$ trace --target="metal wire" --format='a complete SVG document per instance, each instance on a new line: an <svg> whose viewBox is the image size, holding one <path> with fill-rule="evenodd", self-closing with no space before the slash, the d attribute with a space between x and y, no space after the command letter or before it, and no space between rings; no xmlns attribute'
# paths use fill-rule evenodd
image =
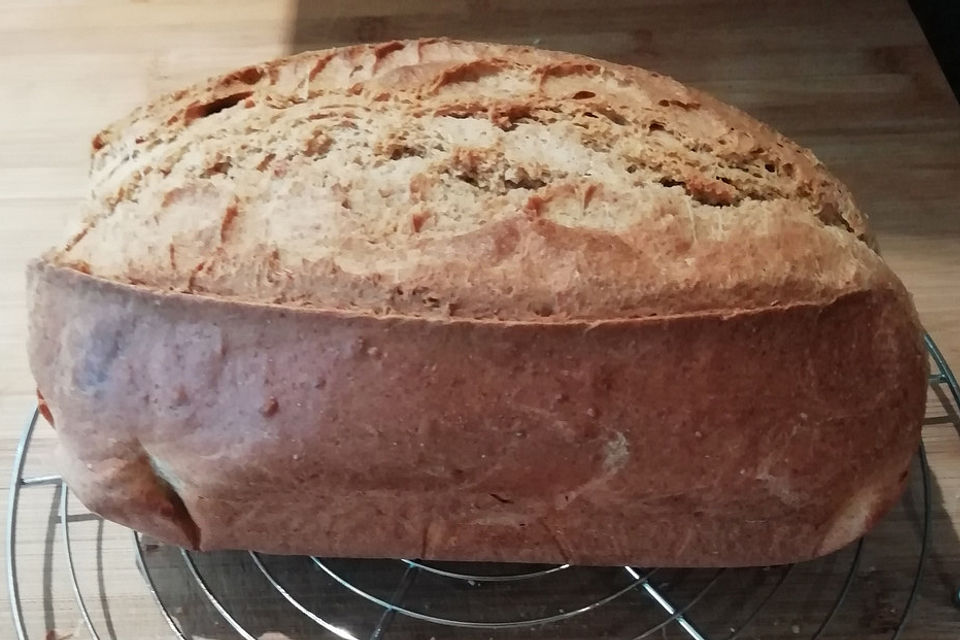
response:
<svg viewBox="0 0 960 640"><path fill-rule="evenodd" d="M764 608L769 601L773 598L791 574L796 565L792 564L785 566L781 574L779 579L772 589L762 598L760 602L743 621L738 628L733 628L730 634L723 640L734 640L742 634ZM852 570L847 577L852 576ZM860 546L858 543L858 553ZM837 600L842 600L842 597Z"/></svg>
<svg viewBox="0 0 960 640"><path fill-rule="evenodd" d="M408 564L402 576L391 597L391 601L398 602L405 596L408 589L413 582L418 572L418 568ZM396 611L392 609L385 609L381 615L375 628L369 640L378 640L382 638L391 623L395 617Z"/></svg>
<svg viewBox="0 0 960 640"><path fill-rule="evenodd" d="M346 580L323 563L319 558L311 557L312 561L336 581L349 590L373 603L409 617L446 626L482 629L505 629L535 626L557 622L575 617L593 610L610 602L631 591L648 580L657 570L653 569L626 586L600 599L572 610L553 615L536 618L508 621L486 622L437 617L397 605L377 597Z"/></svg>
<svg viewBox="0 0 960 640"><path fill-rule="evenodd" d="M181 549L181 554L191 576L197 584L201 591L208 601L224 619L244 640L258 640L254 636L249 633L226 609L220 601L212 592L200 574L189 552L185 550Z"/></svg>
<svg viewBox="0 0 960 640"><path fill-rule="evenodd" d="M60 500L60 517L64 541L64 545L72 589L84 622L94 640L99 640L99 636L92 621L77 579L75 565L73 560L71 540L69 531L68 504L69 491L65 483L61 483L59 492Z"/></svg>
<svg viewBox="0 0 960 640"><path fill-rule="evenodd" d="M22 479L19 486L57 485L62 484L62 477L59 475L47 475L43 476L33 477Z"/></svg>
<svg viewBox="0 0 960 640"><path fill-rule="evenodd" d="M500 575L468 574L449 571L430 566L420 562L405 559L401 560L411 566L416 567L423 571L446 577L464 580L471 582L512 582L522 580L526 580L550 575L571 568L570 564L557 565L544 570L536 570L524 573Z"/></svg>
<svg viewBox="0 0 960 640"><path fill-rule="evenodd" d="M493 622L440 617L400 605L406 591L418 574L430 574L439 578L494 585L554 577L571 568L567 564L516 573L499 574L453 571L410 559L401 560L405 569L389 600L376 596L343 577L318 558L309 559L346 590L383 609L370 638L378 640L387 634L393 615L402 615L425 622L453 627L495 630L538 626L561 622L598 609L631 591L639 591L666 614L665 618L634 637L639 640L675 623L691 640L709 640L690 619L690 612L720 580L723 570L715 572L704 586L682 606L676 605L650 581L657 569L642 571L629 567L624 568L631 580L629 584L587 604L555 615ZM22 606L17 569L17 519L21 489L25 487L54 486L59 500L59 516L69 580L81 617L94 640L100 640L78 580L69 525L76 518L70 514L68 490L59 475L22 476L39 411L34 410L24 429L14 457L7 514L7 581L16 640L28 640ZM916 571L898 623L892 633L891 640L899 640L918 596L929 546L931 515L929 465L922 444L919 451L924 507L921 539ZM344 640L361 640L357 634L333 623L295 598L270 571L260 554L249 552L249 557L273 590L300 614L327 631ZM180 550L180 556L186 571L208 603L242 639L255 640L254 635L242 625L210 587L190 553ZM188 638L163 601L146 560L141 535L133 533L136 562L141 568L150 594L175 637L184 640ZM863 538L857 544L839 592L811 638L820 638L841 609L844 601L854 582L864 546ZM940 351L929 336L924 336L925 343L937 370L930 377L931 386L945 385L960 408L960 387ZM783 568L777 581L736 628L732 627L724 640L736 640L775 596L792 573L794 564ZM960 603L960 590L955 595Z"/></svg>
<svg viewBox="0 0 960 640"><path fill-rule="evenodd" d="M817 640L823 633L829 624L834 618L851 586L860 561L864 544L864 540L862 537L857 543L856 549L853 560L851 564L840 593L821 624L812 636L811 640Z"/></svg>
<svg viewBox="0 0 960 640"><path fill-rule="evenodd" d="M675 620L687 634L695 640L706 640L691 622L685 618L683 614L700 600L716 583L723 573L722 569L717 571L708 583L682 608L678 610L657 590L648 582L644 582L642 586L647 595L651 597L658 605L668 613L670 617L658 624L649 628L639 635L635 636L633 640L640 640L665 627ZM639 577L633 568L625 567L627 573L633 577Z"/></svg>
<svg viewBox="0 0 960 640"><path fill-rule="evenodd" d="M906 626L907 621L920 588L925 560L927 555L931 517L929 477L929 467L924 446L921 442L919 453L921 461L924 509L921 546L918 563L910 593L899 623L895 630L891 640L898 640Z"/></svg>
<svg viewBox="0 0 960 640"><path fill-rule="evenodd" d="M945 358L937 345L929 334L924 334L924 341L928 351L938 369L939 377L938 383L946 384L959 410L960 408L960 386L953 372L946 362Z"/></svg>
<svg viewBox="0 0 960 640"><path fill-rule="evenodd" d="M26 640L26 632L23 617L17 575L16 538L16 521L19 502L19 494L22 483L22 475L30 440L39 415L39 409L35 408L29 420L23 435L18 443L12 467L12 475L10 483L10 493L7 514L7 544L6 548L7 580L8 592L12 610L12 616L18 640Z"/></svg>
<svg viewBox="0 0 960 640"><path fill-rule="evenodd" d="M159 595L143 551L140 534L134 530L133 536L137 562L142 571L150 593L155 603L156 603L168 625L179 640L188 640L164 604Z"/></svg>
<svg viewBox="0 0 960 640"><path fill-rule="evenodd" d="M929 334L925 332L923 341L938 370L934 377L938 378L935 383L931 380L931 384L945 384L950 392L956 405L957 410L960 411L960 386L954 373L947 363L941 351ZM925 451L921 445L921 453L923 473L923 484L925 504L929 504L929 482L927 476L928 470ZM930 514L928 507L924 513L923 553L925 556L929 527ZM952 599L955 606L960 607L960 586L954 590ZM911 594L911 602L915 597L915 592L920 587L917 579L914 586L914 590ZM902 629L898 628L896 632L895 638L900 635ZM901 623L901 628L905 623L907 612L905 612L904 619Z"/></svg>
<svg viewBox="0 0 960 640"><path fill-rule="evenodd" d="M296 599L286 590L279 583L267 569L257 554L251 552L249 554L254 563L275 590L285 599L300 612L311 620L325 629L346 640L360 640L356 636L344 629L328 622L311 611Z"/></svg>

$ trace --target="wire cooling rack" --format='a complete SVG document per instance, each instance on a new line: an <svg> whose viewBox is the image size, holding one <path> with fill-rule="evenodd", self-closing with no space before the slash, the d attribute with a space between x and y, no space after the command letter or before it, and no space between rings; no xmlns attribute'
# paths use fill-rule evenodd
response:
<svg viewBox="0 0 960 640"><path fill-rule="evenodd" d="M902 561L901 582L892 591L900 596L900 603L860 598L855 606L867 612L852 622L838 623L857 581L868 584L875 567L865 566L872 547L879 563L889 560L890 539L875 532L828 558L796 565L747 569L679 570L633 567L592 567L448 563L428 563L415 560L355 560L268 556L252 552L194 553L153 543L139 534L128 532L135 562L145 580L146 591L174 638L226 638L263 639L265 630L286 630L278 637L338 637L347 640L391 638L625 638L672 637L699 640L732 640L750 637L783 637L865 637L864 626L873 626L870 637L900 638L916 605L928 553L931 525L931 477L922 444L915 462L915 481L901 509L914 512L912 541L894 535L893 547L914 546L911 557ZM80 575L78 544L71 525L80 521L104 523L78 506L72 510L69 491L59 475L23 475L38 413L32 412L16 450L7 513L7 577L15 634L19 640L29 639L18 571L18 512L23 491L51 487L56 517L51 519L47 538L59 540L62 567L55 578L68 583L83 625L91 638L127 638L114 628L103 591L103 566L96 565L98 593L89 592L90 577ZM957 416L949 398L960 407L960 386L930 336L924 338L934 366L929 385L948 415ZM804 607L804 626L781 621L797 606ZM806 576L808 587L783 595L798 573ZM96 600L100 615L91 613L92 602Z"/></svg>

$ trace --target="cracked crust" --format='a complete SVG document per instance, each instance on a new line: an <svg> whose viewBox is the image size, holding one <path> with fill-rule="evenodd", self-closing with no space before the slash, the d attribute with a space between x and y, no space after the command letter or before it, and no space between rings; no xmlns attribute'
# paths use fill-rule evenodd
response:
<svg viewBox="0 0 960 640"><path fill-rule="evenodd" d="M65 477L84 503L105 516L179 545L204 549L239 548L298 554L634 565L725 566L794 562L830 552L863 533L899 497L920 431L928 372L916 313L902 285L877 254L863 218L846 192L808 152L734 109L653 73L576 56L505 46L423 39L310 53L251 67L160 99L95 137L88 215L81 232L28 268L30 359L48 418L56 421Z"/></svg>
<svg viewBox="0 0 960 640"><path fill-rule="evenodd" d="M51 261L115 280L162 289L306 307L402 315L558 321L759 308L782 299L815 302L869 286L876 264L866 223L847 192L809 152L733 108L658 74L578 56L520 47L422 39L307 53L234 72L157 100L95 136L87 222L69 245L49 255Z"/></svg>

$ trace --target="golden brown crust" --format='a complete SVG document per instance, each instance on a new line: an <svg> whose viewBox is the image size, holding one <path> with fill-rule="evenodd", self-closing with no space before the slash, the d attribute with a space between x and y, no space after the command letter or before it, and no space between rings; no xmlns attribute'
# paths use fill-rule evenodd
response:
<svg viewBox="0 0 960 640"><path fill-rule="evenodd" d="M658 74L579 56L520 47L422 39L312 52L237 71L158 99L96 136L88 222L77 238L50 259L107 278L169 290L297 306L428 317L450 316L550 322L761 308L785 299L816 303L870 287L879 259L861 240L870 238L865 222L846 191L808 152L737 110Z"/></svg>
<svg viewBox="0 0 960 640"><path fill-rule="evenodd" d="M926 361L913 312L900 286L850 294L821 305L798 304L748 312L602 322L535 323L381 317L240 303L180 294L161 294L38 262L29 270L31 366L55 417L69 483L87 505L106 516L178 544L206 549L251 548L283 553L482 560L701 566L787 563L829 552L862 534L900 495L924 410Z"/></svg>

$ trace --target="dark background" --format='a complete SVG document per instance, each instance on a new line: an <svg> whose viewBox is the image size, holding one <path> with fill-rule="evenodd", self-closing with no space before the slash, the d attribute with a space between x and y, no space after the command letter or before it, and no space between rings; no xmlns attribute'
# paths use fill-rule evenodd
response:
<svg viewBox="0 0 960 640"><path fill-rule="evenodd" d="M932 48L955 95L960 99L960 0L911 0L910 4Z"/></svg>

